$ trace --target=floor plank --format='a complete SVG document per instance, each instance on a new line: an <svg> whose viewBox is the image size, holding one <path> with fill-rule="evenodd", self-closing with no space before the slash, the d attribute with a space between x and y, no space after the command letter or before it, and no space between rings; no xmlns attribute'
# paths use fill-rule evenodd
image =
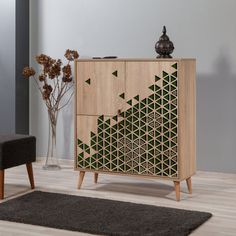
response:
<svg viewBox="0 0 236 236"><path fill-rule="evenodd" d="M63 166L60 171L43 171L41 162L33 164L36 190L62 193L100 198L161 206L164 206L190 210L207 211L213 214L212 218L190 235L197 236L216 236L220 235L235 236L236 232L236 174L228 174L209 172L203 172L199 171L192 179L193 189L193 195L188 194L187 186L185 182L181 182L181 202L175 202L175 194L172 181L149 179L144 179L131 177L108 175L99 175L98 184L94 184L94 176L90 173L86 173L81 190L77 190L77 186L78 172L73 170L72 164ZM0 221L0 236L10 236L14 235L25 236L37 236L41 235L48 236L60 236L64 235L73 236L75 235L84 236L89 234L60 230L37 226ZM21 166L6 170L5 177L5 201L31 191L25 166Z"/></svg>

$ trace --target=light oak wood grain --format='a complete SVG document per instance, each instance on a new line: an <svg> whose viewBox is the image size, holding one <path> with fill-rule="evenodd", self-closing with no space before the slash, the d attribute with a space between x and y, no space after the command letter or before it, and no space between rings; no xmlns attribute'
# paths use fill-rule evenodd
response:
<svg viewBox="0 0 236 236"><path fill-rule="evenodd" d="M176 196L176 200L179 201L180 201L180 182L178 181L174 181L174 184Z"/></svg>
<svg viewBox="0 0 236 236"><path fill-rule="evenodd" d="M78 185L78 189L80 189L83 182L84 177L85 175L85 171L80 171L79 176Z"/></svg>
<svg viewBox="0 0 236 236"><path fill-rule="evenodd" d="M126 99L127 101L138 95L140 96L140 100L145 98L149 96L149 95L154 92L149 89L151 85L155 84L155 75L161 78L162 78L162 71L164 71L168 73L172 73L176 70L170 66L177 62L177 61L174 60L170 61L165 61L161 62L153 61L130 61L126 62ZM156 84L161 87L162 87L162 80L161 80L156 83ZM126 104L126 109L128 109L130 105Z"/></svg>
<svg viewBox="0 0 236 236"><path fill-rule="evenodd" d="M196 62L193 60L186 60L178 62L178 74L179 72L178 81L178 155L179 179L182 180L186 179L194 174L196 169L196 84L195 80L196 70Z"/></svg>
<svg viewBox="0 0 236 236"><path fill-rule="evenodd" d="M186 181L189 193L192 194L192 184L191 177L187 179L186 180Z"/></svg>
<svg viewBox="0 0 236 236"><path fill-rule="evenodd" d="M117 115L118 110L123 108L125 104L124 100L118 96L125 91L125 66L124 62L105 61L101 62L102 61L97 62L91 61L89 62L83 62L75 63L77 74L76 73L77 81L77 109L76 113L79 115L105 115L112 116ZM117 70L117 77L111 74ZM90 78L90 84L85 82Z"/></svg>

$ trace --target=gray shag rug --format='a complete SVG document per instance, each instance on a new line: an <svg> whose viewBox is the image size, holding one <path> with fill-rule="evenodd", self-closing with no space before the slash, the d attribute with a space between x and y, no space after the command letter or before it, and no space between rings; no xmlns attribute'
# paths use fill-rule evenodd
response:
<svg viewBox="0 0 236 236"><path fill-rule="evenodd" d="M89 233L94 234L116 236L181 236L188 235L212 216L210 213L162 207L109 200L94 198L69 195L63 194L35 191L30 193L8 201L4 202L0 204L0 220L36 225L60 229Z"/></svg>

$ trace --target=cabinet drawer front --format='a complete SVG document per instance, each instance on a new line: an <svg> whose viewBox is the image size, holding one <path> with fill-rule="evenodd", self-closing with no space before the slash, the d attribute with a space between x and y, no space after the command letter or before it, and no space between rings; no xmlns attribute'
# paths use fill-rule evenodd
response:
<svg viewBox="0 0 236 236"><path fill-rule="evenodd" d="M125 88L125 62L114 62L110 61L106 62L103 61L99 62L87 61L89 62L77 62L76 74L77 82L77 114L86 115L105 115L109 116L116 115L119 110L123 109L125 103L120 96L123 92Z"/></svg>

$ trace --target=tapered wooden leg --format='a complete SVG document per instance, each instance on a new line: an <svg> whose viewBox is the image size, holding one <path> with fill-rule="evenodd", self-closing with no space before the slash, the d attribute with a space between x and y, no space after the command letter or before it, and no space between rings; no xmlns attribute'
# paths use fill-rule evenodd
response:
<svg viewBox="0 0 236 236"><path fill-rule="evenodd" d="M176 200L179 201L180 201L180 182L178 181L174 181L174 184L176 196Z"/></svg>
<svg viewBox="0 0 236 236"><path fill-rule="evenodd" d="M29 182L30 180L31 189L34 189L35 188L34 179L33 172L32 163L27 163L26 166L28 174Z"/></svg>
<svg viewBox="0 0 236 236"><path fill-rule="evenodd" d="M84 178L85 172L86 171L80 171L78 183L78 189L80 189Z"/></svg>
<svg viewBox="0 0 236 236"><path fill-rule="evenodd" d="M192 184L191 177L187 179L186 180L186 181L189 193L192 194Z"/></svg>
<svg viewBox="0 0 236 236"><path fill-rule="evenodd" d="M94 183L98 184L97 183L98 179L98 173L94 173Z"/></svg>
<svg viewBox="0 0 236 236"><path fill-rule="evenodd" d="M4 170L0 170L0 199L4 199Z"/></svg>

